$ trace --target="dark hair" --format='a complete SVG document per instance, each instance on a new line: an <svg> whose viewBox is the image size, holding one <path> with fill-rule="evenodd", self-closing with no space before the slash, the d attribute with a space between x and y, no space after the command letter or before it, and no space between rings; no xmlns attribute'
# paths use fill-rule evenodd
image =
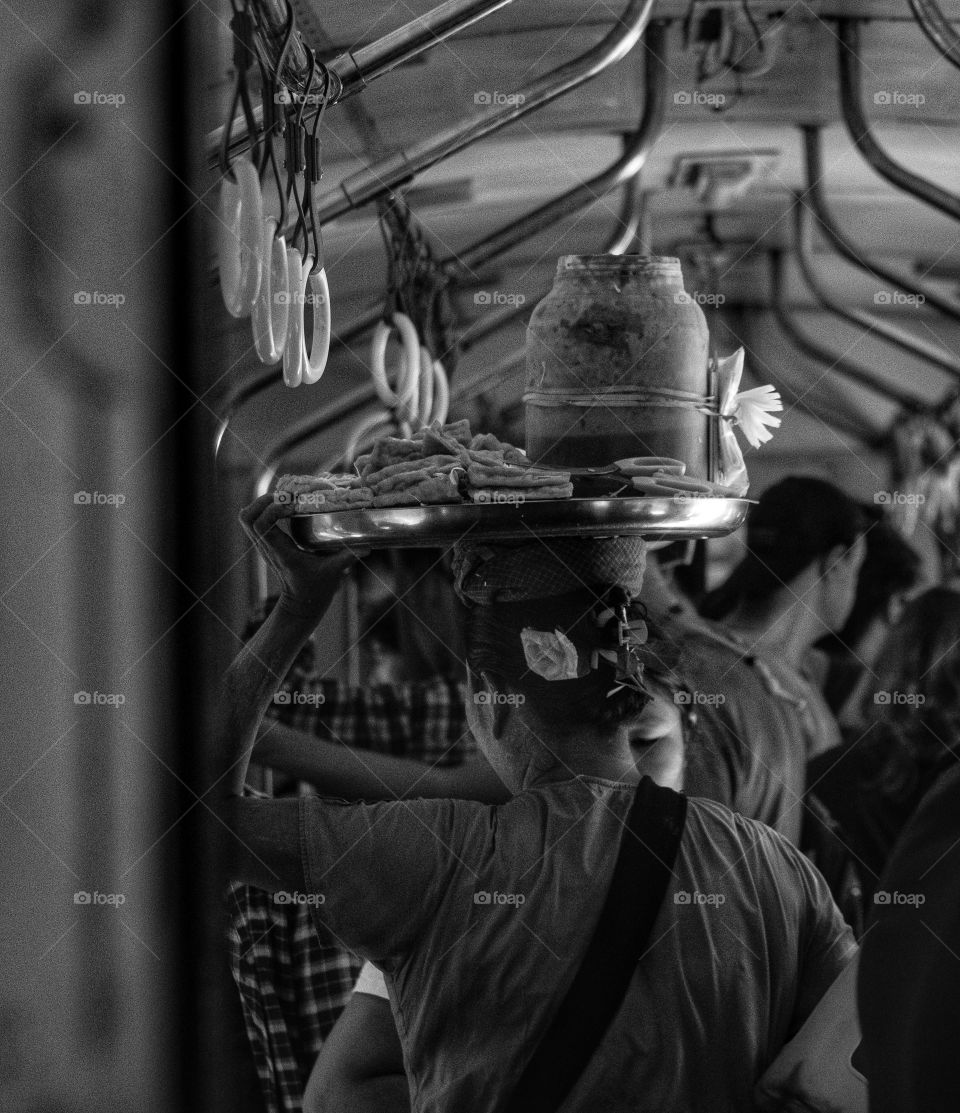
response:
<svg viewBox="0 0 960 1113"><path fill-rule="evenodd" d="M611 601L586 589L544 599L509 602L473 607L468 614L467 654L470 671L477 677L487 673L498 690L521 694L541 721L564 734L584 726L616 726L643 710L650 697L628 686L609 696L616 683L614 665L603 659L587 675L569 680L549 681L532 672L526 661L520 635L525 627L545 631L560 630L581 649L600 644L609 649L616 646L603 641L594 619L598 603ZM648 641L639 651L646 678L671 690L678 689L676 667L680 649L653 626L645 607L636 600L628 606L628 617L645 619L648 627Z"/></svg>
<svg viewBox="0 0 960 1113"><path fill-rule="evenodd" d="M743 602L766 602L836 546L852 547L868 525L857 503L833 484L815 477L791 476L768 488L750 512L747 525L747 554L722 585L706 595L699 610L708 619L721 620Z"/></svg>
<svg viewBox="0 0 960 1113"><path fill-rule="evenodd" d="M829 652L839 652L846 646L856 645L877 618L883 617L891 598L911 591L920 582L922 561L919 553L888 520L883 507L862 503L861 511L866 519L873 521L865 534L866 554L858 576L855 600L845 626L838 633L826 635L817 646Z"/></svg>
<svg viewBox="0 0 960 1113"><path fill-rule="evenodd" d="M872 727L861 745L872 770L871 780L884 794L901 801L928 787L945 762L954 765L960 744L960 592L940 587L928 590L913 600L890 630L878 660L876 688L866 694L861 710L865 722Z"/></svg>

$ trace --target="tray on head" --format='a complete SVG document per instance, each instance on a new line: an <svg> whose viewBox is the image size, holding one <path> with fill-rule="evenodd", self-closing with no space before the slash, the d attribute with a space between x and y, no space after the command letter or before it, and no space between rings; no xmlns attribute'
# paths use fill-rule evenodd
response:
<svg viewBox="0 0 960 1113"><path fill-rule="evenodd" d="M465 537L495 541L522 540L537 537L634 535L653 540L704 539L728 534L743 524L751 499L679 496L591 499L532 500L518 503L486 504L453 504L367 509L299 515L289 519L292 538L304 550L330 552L346 546L380 548L434 548L448 546Z"/></svg>

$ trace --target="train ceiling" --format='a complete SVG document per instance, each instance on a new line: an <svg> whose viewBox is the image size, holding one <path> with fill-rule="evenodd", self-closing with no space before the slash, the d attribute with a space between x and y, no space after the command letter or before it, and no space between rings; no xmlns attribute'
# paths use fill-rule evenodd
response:
<svg viewBox="0 0 960 1113"><path fill-rule="evenodd" d="M915 22L906 0L837 0L823 3L660 0L653 18L668 21L666 125L641 174L653 247L656 253L682 253L691 242L719 240L731 245L721 277L729 309L769 304L768 250L792 248L792 195L805 187L802 125L822 129L826 192L837 221L866 252L894 261L904 270L926 272L928 281L950 295L960 293L960 230L956 222L882 181L854 148L840 112L837 18L862 18L862 100L878 137L897 160L952 191L960 185L960 72L940 56ZM484 98L503 96L596 43L625 5L563 0L548 5L518 0L327 112L324 125L325 189L370 160L372 153L412 144L475 114ZM598 78L420 176L414 189L413 209L444 255L596 174L617 156L624 135L636 127L643 104L644 48L642 44ZM478 283L538 294L560 253L599 250L621 212L617 191L551 230L522 244L478 274ZM370 206L325 228L336 328L346 323L375 297L384 275L383 251ZM406 0L401 6L366 0L337 5L318 0L296 0L299 24L322 58L370 41L436 5L430 0ZM718 10L737 35L773 28L762 73L724 73L698 80L699 52L687 29L709 28ZM757 177L739 199L684 183L683 158L706 154L759 162ZM815 235L813 249L827 284L851 303L871 304L876 285L842 261ZM228 88L229 38L222 20L208 20L221 51L206 126L220 125ZM934 397L948 383L921 365L908 365L922 392ZM789 297L800 308L814 305L788 266ZM960 21L960 0L940 0L946 17ZM461 298L465 320L471 315L471 298Z"/></svg>

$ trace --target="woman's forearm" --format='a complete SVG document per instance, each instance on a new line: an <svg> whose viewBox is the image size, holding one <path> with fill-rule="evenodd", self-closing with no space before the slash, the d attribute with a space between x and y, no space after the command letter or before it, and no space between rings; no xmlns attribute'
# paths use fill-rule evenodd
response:
<svg viewBox="0 0 960 1113"><path fill-rule="evenodd" d="M222 726L212 750L211 758L215 797L238 796L242 791L258 728L276 690L295 660L297 654L316 626L317 616L286 609L282 602L277 605L257 632L243 648L228 668L223 681L222 705L224 709Z"/></svg>
<svg viewBox="0 0 960 1113"><path fill-rule="evenodd" d="M347 799L368 799L461 798L493 803L509 800L509 794L485 760L475 760L456 766L430 766L418 761L332 743L278 723L267 723L262 727L253 758L254 762L277 769L314 785L324 794L341 796Z"/></svg>

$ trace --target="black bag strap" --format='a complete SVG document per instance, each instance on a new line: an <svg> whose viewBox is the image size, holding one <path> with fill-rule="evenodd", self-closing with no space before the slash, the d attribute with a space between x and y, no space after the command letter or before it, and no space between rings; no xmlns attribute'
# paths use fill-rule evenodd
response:
<svg viewBox="0 0 960 1113"><path fill-rule="evenodd" d="M638 786L627 821L607 897L594 934L573 981L550 1026L531 1057L507 1106L506 1113L555 1113L582 1074L621 1005L638 961L643 955L666 892L683 831L687 798L644 777Z"/></svg>

